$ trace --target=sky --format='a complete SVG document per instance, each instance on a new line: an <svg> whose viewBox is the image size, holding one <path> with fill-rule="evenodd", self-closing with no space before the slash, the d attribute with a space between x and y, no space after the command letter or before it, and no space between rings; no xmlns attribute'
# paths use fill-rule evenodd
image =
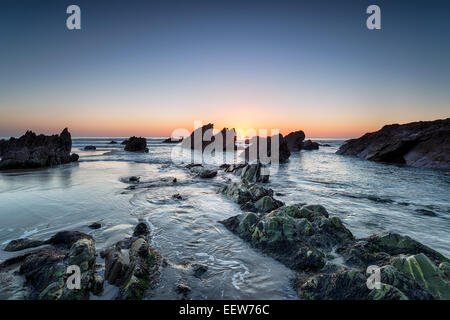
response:
<svg viewBox="0 0 450 320"><path fill-rule="evenodd" d="M57 133L67 126L73 136L168 136L177 128L193 129L195 120L214 123L216 128L231 127L242 129L279 129L283 134L302 129L309 138L349 138L380 129L385 124L450 118L450 1L355 0L277 1L218 1L137 1L49 0L43 1L1 0L0 17L0 136L19 136L29 129L41 133ZM81 30L68 30L66 26L66 7L76 3L81 9ZM381 8L381 30L369 30L366 26L366 8L374 3Z"/></svg>

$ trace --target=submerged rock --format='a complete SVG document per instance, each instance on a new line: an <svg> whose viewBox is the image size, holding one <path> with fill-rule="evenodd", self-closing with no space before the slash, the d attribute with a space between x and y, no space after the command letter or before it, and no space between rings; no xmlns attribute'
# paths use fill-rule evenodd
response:
<svg viewBox="0 0 450 320"><path fill-rule="evenodd" d="M100 229L102 227L101 223L97 222L95 222L91 224L88 226L90 229Z"/></svg>
<svg viewBox="0 0 450 320"><path fill-rule="evenodd" d="M117 142L112 140L112 141L109 142L109 144L117 144Z"/></svg>
<svg viewBox="0 0 450 320"><path fill-rule="evenodd" d="M13 169L22 169L46 167L73 162L78 160L78 155L70 154L72 145L71 135L66 127L59 135L46 136L44 135L37 135L31 131L27 131L24 135L17 139L13 137L6 141L4 139L0 145L0 170Z"/></svg>
<svg viewBox="0 0 450 320"><path fill-rule="evenodd" d="M417 167L441 169L450 170L450 117L444 120L426 121L416 122L400 125L399 124L387 125L378 131L366 134L359 138L346 141L338 150L336 154L349 155L354 155L367 160L405 164L410 166Z"/></svg>
<svg viewBox="0 0 450 320"><path fill-rule="evenodd" d="M84 148L85 151L92 151L96 150L96 146L90 145L86 146Z"/></svg>
<svg viewBox="0 0 450 320"><path fill-rule="evenodd" d="M125 142L125 146L124 150L126 151L135 152L148 152L147 143L146 139L141 137L137 137L133 136L128 139L129 140L123 141Z"/></svg>

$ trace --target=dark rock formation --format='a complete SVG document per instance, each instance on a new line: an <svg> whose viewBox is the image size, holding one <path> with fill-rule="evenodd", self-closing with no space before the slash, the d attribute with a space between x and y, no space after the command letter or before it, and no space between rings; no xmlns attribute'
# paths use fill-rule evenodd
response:
<svg viewBox="0 0 450 320"><path fill-rule="evenodd" d="M92 151L96 150L96 146L90 145L86 146L84 148L85 151Z"/></svg>
<svg viewBox="0 0 450 320"><path fill-rule="evenodd" d="M303 141L301 147L304 150L318 150L319 148L319 144L310 140L305 140L307 141Z"/></svg>
<svg viewBox="0 0 450 320"><path fill-rule="evenodd" d="M110 141L109 144L117 144L117 142L115 141Z"/></svg>
<svg viewBox="0 0 450 320"><path fill-rule="evenodd" d="M214 178L217 174L217 170L216 170L205 168L202 165L198 164L190 164L186 166L190 171L192 173L196 176L202 178L207 179Z"/></svg>
<svg viewBox="0 0 450 320"><path fill-rule="evenodd" d="M147 143L146 139L142 137L138 137L132 136L134 137L131 137L127 140L126 141L124 150L126 151L135 152L148 152Z"/></svg>
<svg viewBox="0 0 450 320"><path fill-rule="evenodd" d="M302 143L305 138L305 136L304 132L300 130L301 131L297 131L289 133L285 138L288 145L288 147L291 152L294 151L298 151L302 149Z"/></svg>
<svg viewBox="0 0 450 320"><path fill-rule="evenodd" d="M158 252L149 245L149 231L148 226L144 223L139 223L134 229L133 236L117 243L116 245L101 252L101 257L105 259L105 278L109 283L120 287L119 299L130 300L141 300L144 296L145 291L154 287L160 278L160 270L162 266L162 258ZM124 254L123 250L128 251L128 255Z"/></svg>
<svg viewBox="0 0 450 320"><path fill-rule="evenodd" d="M179 139L170 137L162 141L162 143L179 143L183 141L183 138L177 138Z"/></svg>
<svg viewBox="0 0 450 320"><path fill-rule="evenodd" d="M244 150L244 156L246 161L251 162L272 162L271 158L276 157L280 163L286 162L289 158L291 154L289 150L288 144L285 138L280 134L277 137L276 135L269 137L262 137L256 136L251 138L249 142L249 146ZM272 153L272 139L278 139L278 148L273 155Z"/></svg>
<svg viewBox="0 0 450 320"><path fill-rule="evenodd" d="M101 223L97 222L95 222L93 223L88 226L90 229L95 229L93 230L97 229L100 229L102 227Z"/></svg>
<svg viewBox="0 0 450 320"><path fill-rule="evenodd" d="M182 146L185 148L189 148L193 150L203 150L209 145L219 139L222 139L221 143L223 151L228 150L235 150L236 133L234 129L223 128L220 132L215 135L213 134L214 126L211 122L193 131L189 137L185 138L182 142ZM198 139L198 141L195 140Z"/></svg>
<svg viewBox="0 0 450 320"><path fill-rule="evenodd" d="M28 295L26 298L31 299L57 300L62 299L74 300L89 299L90 292L99 294L102 290L101 285L101 277L95 273L95 243L92 237L84 233L73 231L63 231L58 233L48 240L40 243L22 239L21 248L17 247L15 249L23 249L35 246L37 244L46 244L50 245L7 260L0 264L0 272L8 272L8 270L18 268L18 274L24 277ZM79 266L81 274L80 289L70 289L67 284L70 280L68 270L68 266ZM19 244L19 240L15 240L15 244Z"/></svg>
<svg viewBox="0 0 450 320"><path fill-rule="evenodd" d="M361 138L348 140L336 153L344 155L354 155L367 160L404 164L415 167L443 169L447 170L450 169L450 118L443 120L416 122L400 125L399 124L387 125L378 131L364 134Z"/></svg>
<svg viewBox="0 0 450 320"><path fill-rule="evenodd" d="M72 162L78 160L78 155L70 155L72 144L71 136L66 127L59 135L46 136L44 135L37 135L29 130L23 136L17 139L13 137L6 141L4 139L0 145L0 170L9 169L21 169L47 167Z"/></svg>

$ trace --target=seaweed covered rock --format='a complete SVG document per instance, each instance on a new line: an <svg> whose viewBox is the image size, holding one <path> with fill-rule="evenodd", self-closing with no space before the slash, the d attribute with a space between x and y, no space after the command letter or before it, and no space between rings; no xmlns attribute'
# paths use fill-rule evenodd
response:
<svg viewBox="0 0 450 320"><path fill-rule="evenodd" d="M14 257L3 262L0 266L0 272L18 269L18 274L25 278L25 285L28 289L28 299L35 299L54 300L65 299L72 300L89 299L90 292L97 293L101 291L99 287L99 277L95 272L95 243L92 237L84 233L71 231L63 231L58 233L50 239L44 242L50 245L28 252L20 256ZM80 288L74 288L68 284L72 281L70 272L77 271L73 267L78 267L80 272Z"/></svg>
<svg viewBox="0 0 450 320"><path fill-rule="evenodd" d="M119 242L114 246L103 251L101 255L105 260L105 278L109 283L120 287L118 299L131 300L139 300L143 298L146 291L154 287L157 283L160 277L160 271L162 264L162 258L158 252L149 245L149 229L145 223L139 223L135 228L132 237Z"/></svg>
<svg viewBox="0 0 450 320"><path fill-rule="evenodd" d="M438 264L441 262L448 262L448 259L438 252L422 244L408 236L404 236L394 233L384 233L382 234L377 234L357 241L349 246L344 247L337 249L338 253L342 255L346 263L354 267L365 268L370 265L384 265L390 260L391 256L402 254L411 255L422 253L429 257L434 263Z"/></svg>
<svg viewBox="0 0 450 320"><path fill-rule="evenodd" d="M8 140L2 140L0 147L0 170L13 169L22 169L46 167L73 162L78 160L78 155L74 154L71 155L72 140L69 132L66 127L59 135L46 136L42 134L38 135L31 131L27 131L24 135L17 139L12 137Z"/></svg>
<svg viewBox="0 0 450 320"><path fill-rule="evenodd" d="M325 263L325 254L335 246L353 241L353 236L347 228L336 218L329 219L325 213L315 207L316 211L310 210L311 207L299 206L294 205L281 207L261 216L251 212L244 213L230 218L221 222L230 230L276 259L295 270L316 270L322 268Z"/></svg>
<svg viewBox="0 0 450 320"><path fill-rule="evenodd" d="M259 163L251 164L245 163L239 164L235 164L227 165L229 164L222 165L222 169L226 172L232 173L235 175L248 182L253 183L259 182L264 183L268 182L270 177L269 170L266 166L258 162Z"/></svg>

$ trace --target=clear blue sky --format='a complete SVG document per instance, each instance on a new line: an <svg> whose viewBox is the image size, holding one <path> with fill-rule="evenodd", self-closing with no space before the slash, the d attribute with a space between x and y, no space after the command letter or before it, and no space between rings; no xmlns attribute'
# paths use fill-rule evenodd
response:
<svg viewBox="0 0 450 320"><path fill-rule="evenodd" d="M216 123L216 127L259 128L277 128L286 133L291 130L303 129L309 137L351 137L375 130L387 123L429 120L450 117L450 2L446 1L231 1L116 1L54 0L46 1L2 0L0 14L0 136L19 135L28 129L46 133L57 132L67 126L74 136L170 135L173 129L182 127L191 130L195 119ZM80 5L82 13L82 31L69 31L66 27L66 7L71 4ZM366 9L372 3L381 7L382 30L371 31L366 28Z"/></svg>

